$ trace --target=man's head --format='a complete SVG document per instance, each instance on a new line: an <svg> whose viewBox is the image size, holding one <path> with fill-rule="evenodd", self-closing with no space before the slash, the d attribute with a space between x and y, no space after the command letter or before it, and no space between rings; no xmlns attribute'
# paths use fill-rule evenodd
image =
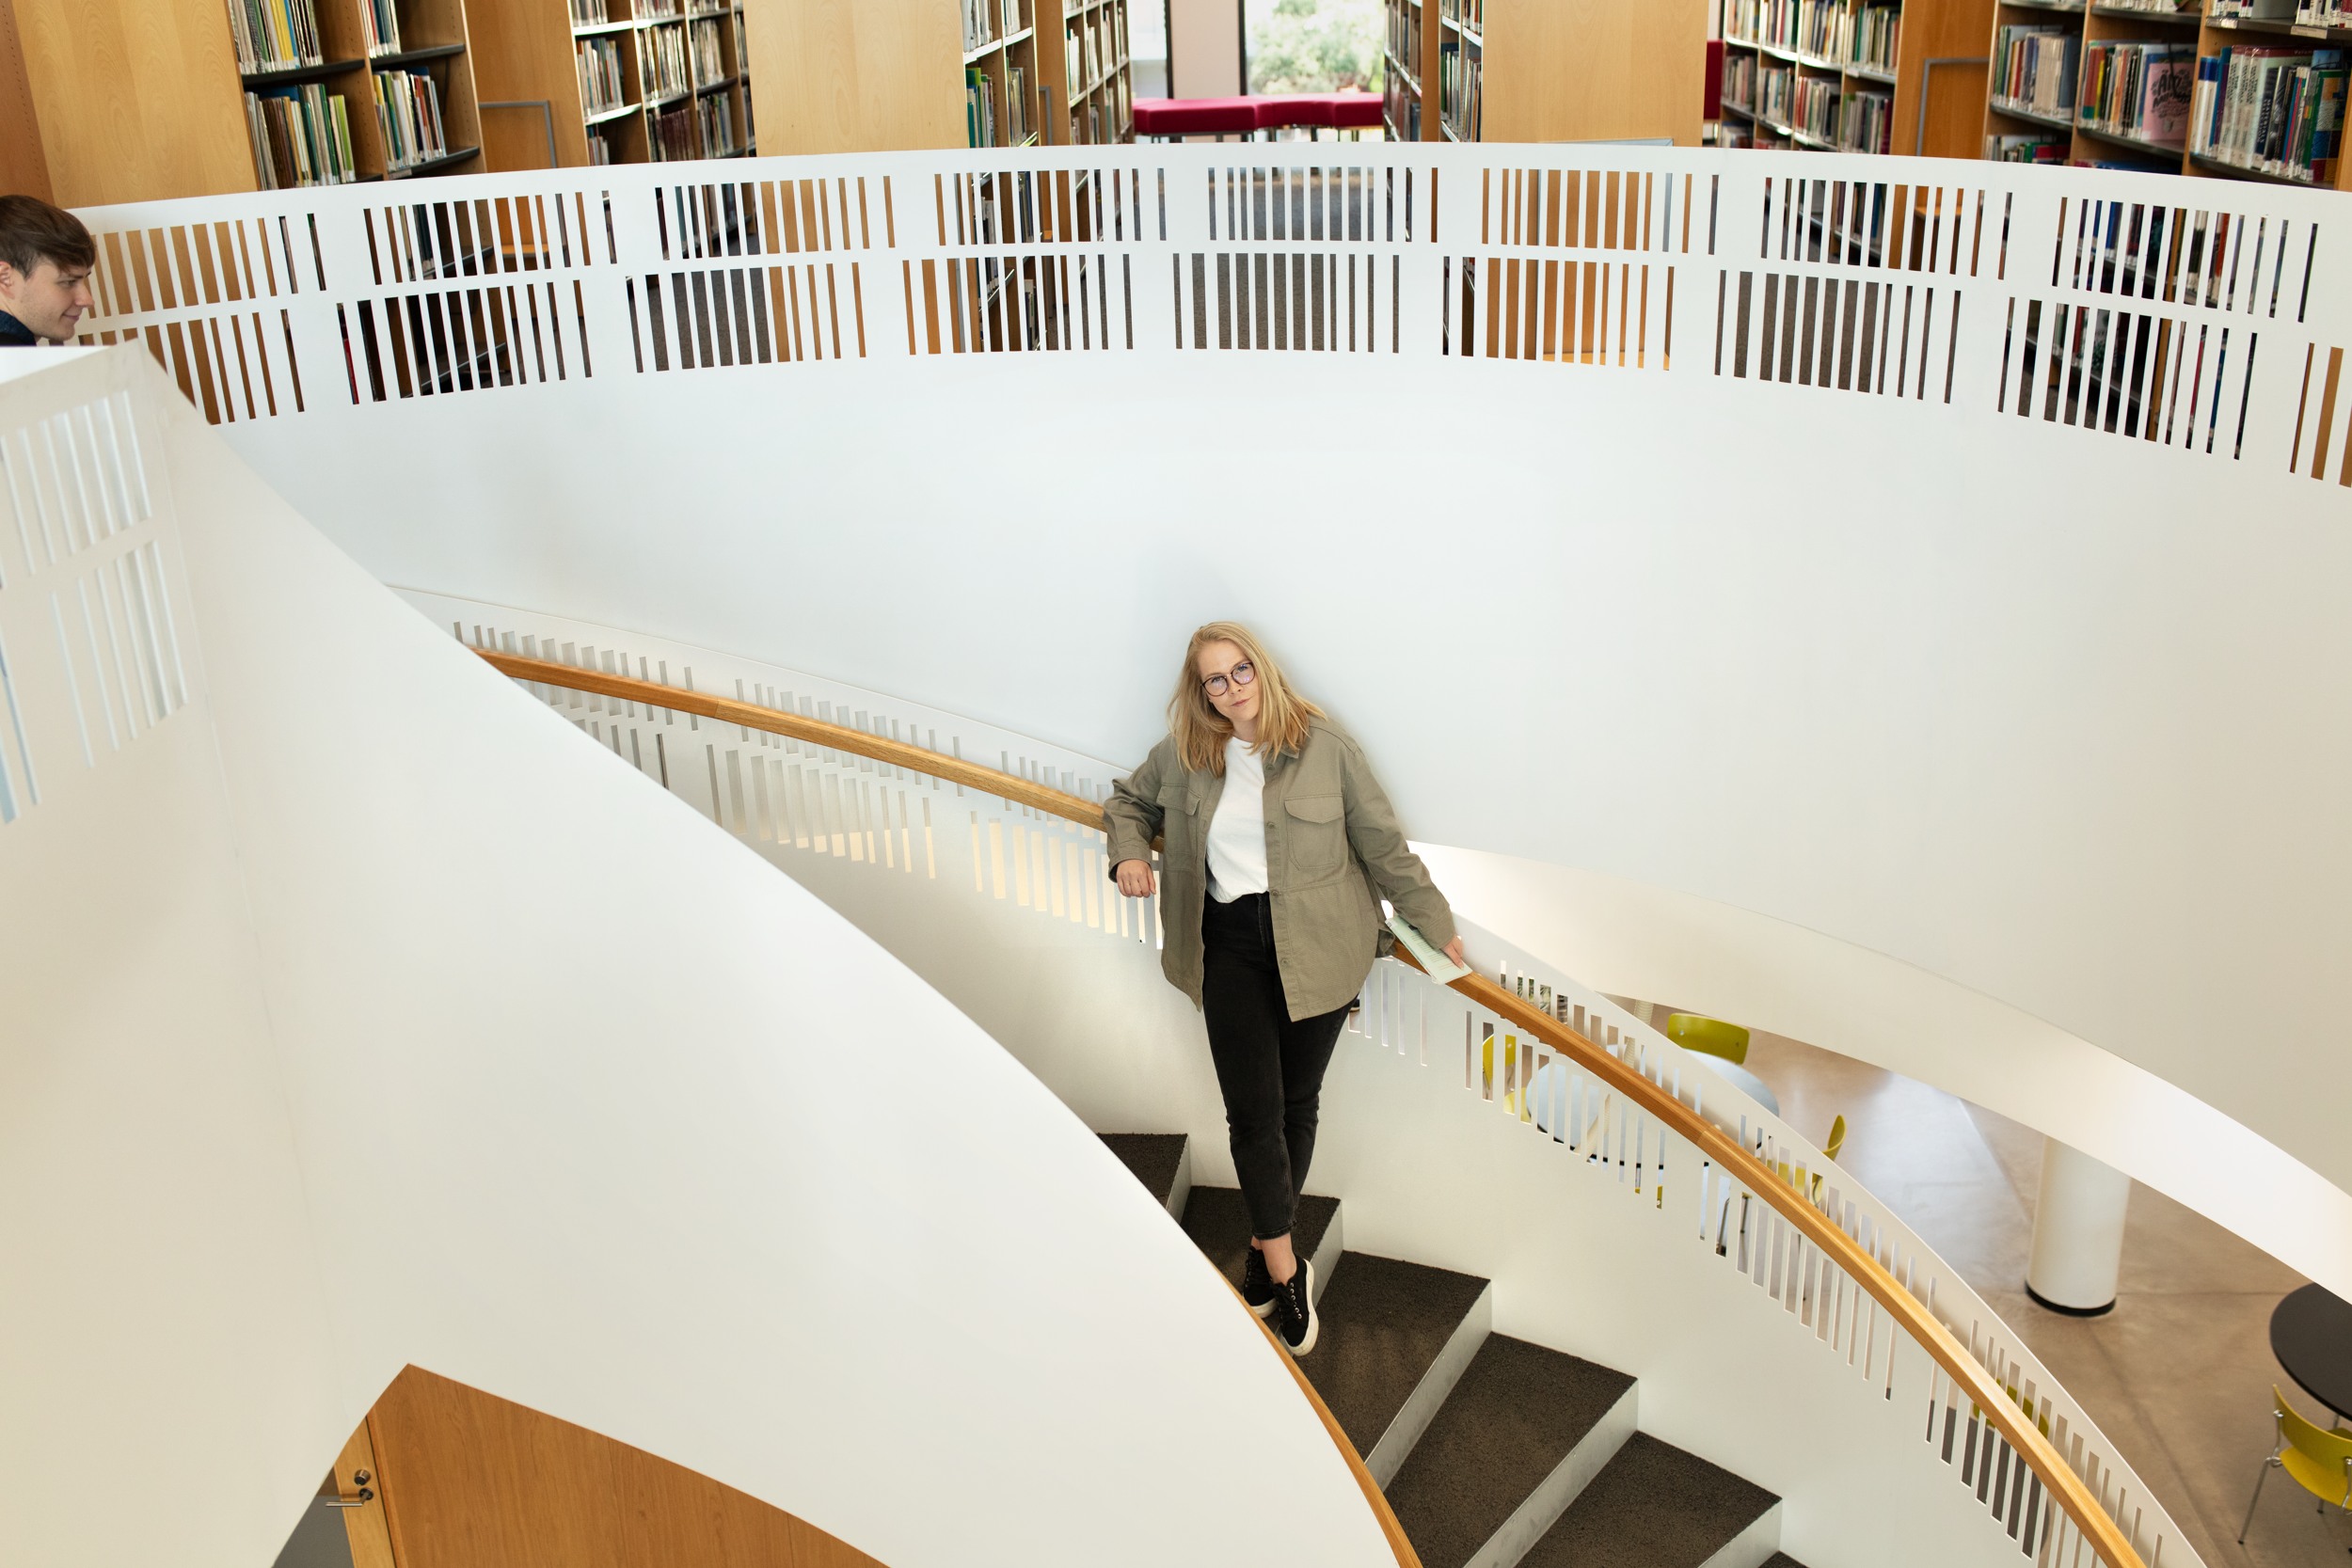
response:
<svg viewBox="0 0 2352 1568"><path fill-rule="evenodd" d="M0 309L39 337L55 341L71 341L77 331L79 319L93 305L87 278L96 260L96 246L87 228L74 215L28 196L0 196Z"/></svg>

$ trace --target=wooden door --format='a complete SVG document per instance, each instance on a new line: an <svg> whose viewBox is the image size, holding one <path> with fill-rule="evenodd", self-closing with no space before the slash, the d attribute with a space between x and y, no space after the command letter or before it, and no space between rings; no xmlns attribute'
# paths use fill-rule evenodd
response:
<svg viewBox="0 0 2352 1568"><path fill-rule="evenodd" d="M789 1514L675 1465L538 1412L411 1367L383 1395L338 1465L336 1485L346 1500L358 1497L358 1470L372 1469L373 1498L346 1513L355 1568L881 1568L874 1560Z"/></svg>

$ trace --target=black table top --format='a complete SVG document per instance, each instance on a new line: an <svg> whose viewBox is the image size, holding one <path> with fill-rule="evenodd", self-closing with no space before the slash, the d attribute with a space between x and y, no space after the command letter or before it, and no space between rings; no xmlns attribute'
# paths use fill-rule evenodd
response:
<svg viewBox="0 0 2352 1568"><path fill-rule="evenodd" d="M2269 1337L2274 1354L2290 1376L2305 1392L2339 1415L2352 1418L2352 1305L2313 1283L2284 1296L2272 1314Z"/></svg>

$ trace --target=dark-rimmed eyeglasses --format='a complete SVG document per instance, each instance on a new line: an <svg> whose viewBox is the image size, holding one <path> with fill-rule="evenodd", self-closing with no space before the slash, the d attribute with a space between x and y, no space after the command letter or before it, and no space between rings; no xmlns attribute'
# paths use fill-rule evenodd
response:
<svg viewBox="0 0 2352 1568"><path fill-rule="evenodd" d="M1224 697L1232 686L1248 686L1254 682L1255 675L1253 664L1246 660L1235 665L1229 672L1209 677L1202 684L1204 689L1211 697Z"/></svg>

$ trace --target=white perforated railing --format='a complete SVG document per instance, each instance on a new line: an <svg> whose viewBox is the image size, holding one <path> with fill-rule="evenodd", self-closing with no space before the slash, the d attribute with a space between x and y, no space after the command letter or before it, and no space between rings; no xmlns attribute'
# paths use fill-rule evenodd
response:
<svg viewBox="0 0 2352 1568"><path fill-rule="evenodd" d="M1366 1044L1428 1067L1431 1092L1466 1095L1494 1112L1497 1135L1539 1139L1565 1164L1597 1170L1661 1227L1735 1271L1819 1344L1822 1375L1851 1378L1915 1418L1922 1453L1976 1498L2001 1541L2037 1564L2197 1564L2200 1556L2106 1436L1983 1300L1901 1221L1779 1119L1639 1020L1486 930L1470 929L1470 954L1500 987L1468 997L1395 960L1376 966L1350 1031ZM539 681L531 688L591 738L789 870L816 856L901 881L907 896L946 898L966 912L1054 922L1130 944L1158 945L1155 902L1119 899L1107 880L1103 833L1054 812L834 749L619 696ZM549 617L410 592L406 597L472 647L747 703L995 768L1023 783L1098 803L1116 769L1104 762L918 705L795 672ZM2077 1481L2075 1518L2044 1475ZM1917 1329L1940 1323L1948 1366ZM1716 1131L1696 1142L1692 1116Z"/></svg>
<svg viewBox="0 0 2352 1568"><path fill-rule="evenodd" d="M91 341L141 341L215 421L230 423L486 395L517 398L556 383L698 372L816 375L843 361L1041 353L1118 357L1318 353L1463 360L1462 374L1513 374L1533 364L1755 382L1908 404L1922 421L1981 409L2344 488L2352 484L2352 396L2339 395L2352 321L2345 203L2331 193L2123 172L1858 156L1598 147L1411 147L1339 143L1140 147L769 160L470 177L405 192L354 186L88 210L101 246Z"/></svg>

